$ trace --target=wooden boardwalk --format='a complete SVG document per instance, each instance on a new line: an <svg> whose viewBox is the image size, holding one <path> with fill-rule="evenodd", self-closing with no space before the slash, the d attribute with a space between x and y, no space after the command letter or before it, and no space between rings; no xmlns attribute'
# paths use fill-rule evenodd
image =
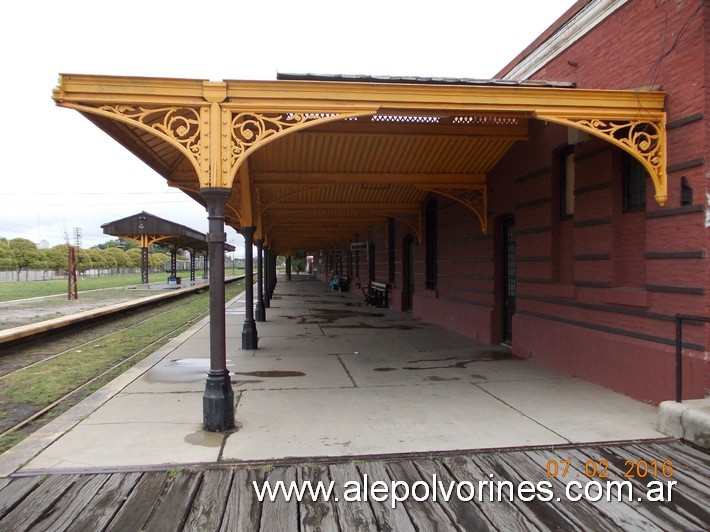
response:
<svg viewBox="0 0 710 532"><path fill-rule="evenodd" d="M675 441L658 441L619 445L581 446L550 449L533 449L391 459L249 467L225 464L160 471L66 474L20 477L0 480L0 531L38 530L115 531L151 530L310 531L393 530L397 531L548 530L707 530L710 526L710 455ZM332 500L288 502L280 494L274 502L258 500L252 481L260 487L265 480L275 482L333 481ZM584 493L580 487L592 480L601 483L628 480L633 490L632 501L571 501ZM377 502L394 480L402 484L396 492L401 498L407 488L422 501L399 502L393 509L391 497ZM668 491L655 492L650 481L674 482L670 501L649 501L649 496ZM504 501L490 500L487 482L511 481L503 485ZM369 500L356 502L353 481L364 482L371 486ZM442 484L436 500L426 494L434 479ZM565 487L573 481L581 483L566 495ZM474 486L474 500L459 500L456 493L467 499ZM455 486L448 502L443 499L450 486ZM595 499L598 490L590 488L589 494ZM511 485L514 499L508 497Z"/></svg>

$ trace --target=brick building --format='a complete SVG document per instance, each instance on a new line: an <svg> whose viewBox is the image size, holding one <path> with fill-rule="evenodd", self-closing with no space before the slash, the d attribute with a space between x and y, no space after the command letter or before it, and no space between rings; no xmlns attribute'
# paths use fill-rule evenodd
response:
<svg viewBox="0 0 710 532"><path fill-rule="evenodd" d="M492 80L281 75L275 81L220 81L79 75L62 75L53 96L58 105L77 110L145 162L168 182L208 208L211 272L210 366L205 393L205 427L216 432L233 427L232 391L227 368L223 282L224 225L232 226L244 235L247 284L242 349L259 349L256 321L263 321L274 289L276 256L314 256L314 267L321 276L336 268L355 289L374 281L389 284L389 306L486 343L509 343L513 352L646 401L656 402L674 397L675 315L708 316L706 174L710 5L702 0L594 0L578 2ZM707 325L686 324L683 343L684 397L703 397L710 388ZM252 289L252 266L256 261L257 296Z"/></svg>
<svg viewBox="0 0 710 532"><path fill-rule="evenodd" d="M425 240L416 246L409 227L393 222L385 239L370 235L375 261L366 267L358 263L357 274L363 284L373 277L391 282L391 306L411 312L423 319L487 343L510 342L513 352L645 401L656 402L674 397L675 314L708 315L708 268L705 159L708 151L708 74L710 63L710 4L701 0L664 1L643 0L579 1L498 74L498 78L573 82L577 88L663 90L666 94L668 153L668 202L662 207L653 200L653 190L644 169L623 151L600 139L554 123L531 120L529 140L516 143L488 175L488 233L484 234L477 219L459 202L432 194L423 207ZM684 384L686 397L703 397L710 388L707 326L684 326Z"/></svg>

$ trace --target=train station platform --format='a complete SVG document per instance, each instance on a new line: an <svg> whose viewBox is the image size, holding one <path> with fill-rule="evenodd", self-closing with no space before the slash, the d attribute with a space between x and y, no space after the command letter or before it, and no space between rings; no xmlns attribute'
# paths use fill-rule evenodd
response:
<svg viewBox="0 0 710 532"><path fill-rule="evenodd" d="M657 408L538 364L511 356L506 347L485 345L413 318L409 313L365 306L359 290L343 293L328 291L323 283L310 277L294 275L291 282L280 276L265 322L258 323L259 350L241 350L241 333L245 310L242 295L227 305L227 352L235 390L237 430L228 434L205 433L201 428L204 379L209 363L209 322L206 318L80 404L70 410L0 457L0 475L49 471L105 471L209 463L307 462L328 457L354 458L605 442L618 442L667 438L656 430Z"/></svg>

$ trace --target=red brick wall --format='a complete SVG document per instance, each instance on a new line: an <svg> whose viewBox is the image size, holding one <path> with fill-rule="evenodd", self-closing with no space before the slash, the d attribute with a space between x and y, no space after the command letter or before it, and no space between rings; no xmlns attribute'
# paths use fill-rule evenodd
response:
<svg viewBox="0 0 710 532"><path fill-rule="evenodd" d="M682 313L708 316L709 283L705 219L706 175L705 159L708 152L708 69L710 65L710 7L699 1L632 0L536 74L533 78L575 82L577 87L622 89L657 85L667 93L669 200L663 209L654 202L652 183L648 182L646 212L622 212L622 151L595 137L575 147L575 215L569 220L560 220L559 152L568 146L566 127L531 120L529 140L517 143L489 175L489 232L484 236L474 213L453 200L439 198L438 282L435 291L424 288L425 241L416 247L416 286L413 315L488 343L501 341L499 238L496 222L505 214L514 214L516 222L518 296L513 324L513 352L644 400L659 401L673 397L673 364L674 314ZM708 327L688 326L685 331L686 349L686 396L701 397L710 386L710 373L705 353L710 342ZM391 306L402 308L402 241L411 231L400 223L396 225L396 272ZM693 187L693 206L681 206L681 176ZM387 255L378 242L378 280L387 280Z"/></svg>
<svg viewBox="0 0 710 532"><path fill-rule="evenodd" d="M708 100L707 71L710 32L703 28L703 20L708 21L710 9L700 1L658 2L651 0L633 0L536 74L533 78L572 81L579 87L612 89L656 86L667 93L669 200L663 209L654 202L652 186L647 195L647 213L623 213L619 199L621 192L619 153L596 140L577 147L577 188L584 192L577 195L572 239L552 223L554 242L561 247L552 251L553 259L573 246L574 296L562 304L548 287L521 285L514 347L517 353L533 356L589 379L644 399L659 400L672 397L672 349L664 344L674 337L673 315L679 312L707 316L708 271L707 256L707 233L703 208L706 191L705 157L708 152L707 127ZM693 397L702 396L710 385L707 362L702 352L690 352L688 358L693 376L686 385ZM687 341L707 348L709 337L704 327L688 326L685 334ZM694 191L693 207L681 209L680 184L683 175ZM566 261L560 258L560 280L565 282ZM528 171L524 166L505 170L515 175ZM515 165L508 156L499 169ZM556 143L550 138L547 151L555 149ZM619 375L636 375L642 378L626 378ZM525 217L518 216L519 223L526 223Z"/></svg>

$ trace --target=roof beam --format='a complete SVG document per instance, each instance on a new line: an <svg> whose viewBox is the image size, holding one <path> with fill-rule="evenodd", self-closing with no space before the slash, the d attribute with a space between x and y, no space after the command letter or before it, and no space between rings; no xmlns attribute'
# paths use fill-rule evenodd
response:
<svg viewBox="0 0 710 532"><path fill-rule="evenodd" d="M287 172L255 171L250 174L255 185L311 184L369 184L382 186L393 185L425 185L448 186L476 184L486 184L486 174L441 174L419 173L374 173L352 172Z"/></svg>
<svg viewBox="0 0 710 532"><path fill-rule="evenodd" d="M284 211L305 211L309 210L318 211L349 211L356 210L380 212L414 212L420 210L421 206L417 203L370 202L364 203L343 202L333 203L318 203L320 202L306 203L301 202L299 203L277 203L278 207L271 210L269 210L269 214Z"/></svg>

